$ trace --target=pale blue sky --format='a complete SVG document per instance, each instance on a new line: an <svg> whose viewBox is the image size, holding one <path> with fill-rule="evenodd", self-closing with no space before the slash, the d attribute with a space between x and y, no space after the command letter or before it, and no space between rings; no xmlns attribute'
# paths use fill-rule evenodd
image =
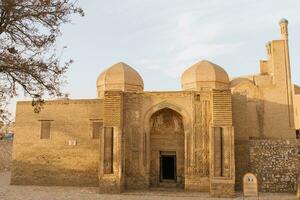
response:
<svg viewBox="0 0 300 200"><path fill-rule="evenodd" d="M300 84L300 0L294 0L203 0L79 0L79 4L85 11L86 17L73 17L73 23L62 26L62 36L57 42L58 49L68 46L64 51L62 59L67 61L70 57L75 61L66 75L67 84L63 89L70 94L70 98L96 98L96 80L101 71L115 63L122 61L136 69L144 79L145 90L180 90L180 76L184 70L199 60L207 59L223 67L231 77L259 73L259 60L266 58L265 45L268 41L281 38L278 23L281 18L289 19L290 58L291 57L292 76L295 83ZM10 110L14 112L15 103L11 103Z"/></svg>

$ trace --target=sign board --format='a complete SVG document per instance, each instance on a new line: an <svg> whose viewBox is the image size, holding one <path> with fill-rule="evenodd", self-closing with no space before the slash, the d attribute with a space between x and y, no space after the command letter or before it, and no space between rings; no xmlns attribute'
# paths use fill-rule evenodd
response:
<svg viewBox="0 0 300 200"><path fill-rule="evenodd" d="M252 197L258 197L258 183L257 179L255 175L251 173L246 173L243 177L243 196Z"/></svg>

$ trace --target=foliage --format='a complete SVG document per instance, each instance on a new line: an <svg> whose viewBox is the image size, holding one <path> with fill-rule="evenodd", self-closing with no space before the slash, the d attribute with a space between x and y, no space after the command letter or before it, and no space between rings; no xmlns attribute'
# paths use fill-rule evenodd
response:
<svg viewBox="0 0 300 200"><path fill-rule="evenodd" d="M71 60L63 64L60 61L60 56L56 55L56 51L54 47L57 37L61 35L60 28L62 24L69 23L71 14L75 14L84 15L83 10L77 6L77 2L69 0L0 0L0 88L1 116L2 122L8 116L5 107L6 103L12 98L18 95L21 88L25 94L33 98L32 105L34 106L35 112L39 112L43 103L43 98L45 95L54 96L62 96L60 87L62 83L63 75L66 71L68 67L72 62Z"/></svg>

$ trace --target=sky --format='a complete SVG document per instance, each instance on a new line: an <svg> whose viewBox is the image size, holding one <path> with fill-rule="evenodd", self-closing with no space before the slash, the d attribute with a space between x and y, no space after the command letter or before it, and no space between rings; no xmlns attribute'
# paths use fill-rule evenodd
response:
<svg viewBox="0 0 300 200"><path fill-rule="evenodd" d="M184 70L200 60L205 59L217 64L225 69L231 78L239 76L259 73L259 60L266 59L265 45L268 41L280 39L279 21L282 17L289 20L289 39L292 77L294 83L300 85L300 0L229 0L223 1L217 0L103 0L78 0L78 5L84 9L85 17L73 16L72 23L63 25L61 30L63 35L57 40L56 46L58 50L66 46L61 57L62 61L75 60L64 77L67 83L63 86L63 90L68 93L70 98L96 98L96 79L103 70L120 61L127 63L138 71L143 78L146 91L175 90L181 90L180 77ZM22 97L18 97L10 104L9 108L13 115L15 111L15 101L26 99Z"/></svg>

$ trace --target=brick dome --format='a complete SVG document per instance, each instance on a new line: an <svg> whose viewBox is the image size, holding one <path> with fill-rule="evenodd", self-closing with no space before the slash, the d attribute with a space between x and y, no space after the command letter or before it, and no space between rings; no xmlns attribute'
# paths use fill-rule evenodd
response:
<svg viewBox="0 0 300 200"><path fill-rule="evenodd" d="M198 90L202 88L224 89L228 89L229 84L229 80L228 75L225 70L221 67L211 62L204 60L201 61L193 65L189 68L185 70L181 77L181 82L183 91L184 90Z"/></svg>
<svg viewBox="0 0 300 200"><path fill-rule="evenodd" d="M129 91L134 92L139 91L143 91L144 87L143 80L137 71L125 63L121 62L118 63L113 65L104 71L100 74L97 80L97 85L98 97L103 99L104 95L104 91L110 90L121 91Z"/></svg>

